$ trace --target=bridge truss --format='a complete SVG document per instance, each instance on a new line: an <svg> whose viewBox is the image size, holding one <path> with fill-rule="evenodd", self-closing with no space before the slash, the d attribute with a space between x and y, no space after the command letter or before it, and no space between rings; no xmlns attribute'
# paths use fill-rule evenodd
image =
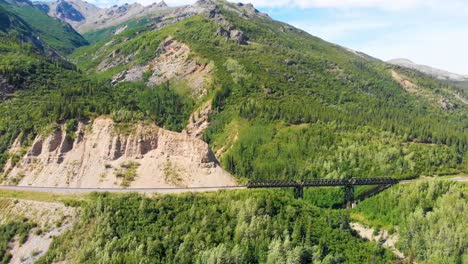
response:
<svg viewBox="0 0 468 264"><path fill-rule="evenodd" d="M294 188L295 198L303 198L303 189L310 187L345 187L345 199L348 207L353 203L354 197L354 186L378 185L378 188L365 193L359 198L363 199L372 196L386 189L399 182L398 180L391 178L352 178L350 179L312 179L300 181L288 180L252 180L247 184L247 188L255 189L256 188Z"/></svg>

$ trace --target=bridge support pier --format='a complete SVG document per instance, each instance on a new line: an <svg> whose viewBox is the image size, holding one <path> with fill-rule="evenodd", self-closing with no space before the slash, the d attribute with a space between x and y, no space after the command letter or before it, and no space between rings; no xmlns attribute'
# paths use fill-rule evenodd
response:
<svg viewBox="0 0 468 264"><path fill-rule="evenodd" d="M351 185L347 185L343 188L345 188L345 199L346 207L347 209L351 209L353 204L354 198L354 187Z"/></svg>
<svg viewBox="0 0 468 264"><path fill-rule="evenodd" d="M304 191L302 186L298 186L294 188L294 197L297 199L302 199L304 195Z"/></svg>

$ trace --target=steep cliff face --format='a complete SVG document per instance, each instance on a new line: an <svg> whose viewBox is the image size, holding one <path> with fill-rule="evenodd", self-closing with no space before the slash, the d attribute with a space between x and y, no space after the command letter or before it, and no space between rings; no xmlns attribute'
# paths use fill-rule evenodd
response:
<svg viewBox="0 0 468 264"><path fill-rule="evenodd" d="M38 136L25 156L14 166L10 163L4 168L7 174L6 183L12 184L38 186L83 187L185 187L222 186L235 184L230 175L221 168L207 144L186 134L168 131L153 125L141 124L129 128L117 125L109 118L99 118L88 124L79 123L77 130L73 135L67 135L64 126L60 127L49 136Z"/></svg>

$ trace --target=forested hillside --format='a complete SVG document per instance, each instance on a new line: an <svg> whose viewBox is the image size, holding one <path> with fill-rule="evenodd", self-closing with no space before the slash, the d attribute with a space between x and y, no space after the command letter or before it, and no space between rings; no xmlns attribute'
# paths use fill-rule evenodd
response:
<svg viewBox="0 0 468 264"><path fill-rule="evenodd" d="M397 186L389 190L359 204L354 214L355 218L379 229L383 227L393 231L398 230L399 240L397 247L404 252L412 260L418 263L466 263L468 259L468 251L466 253L468 232L464 225L467 221L468 191L466 183L459 183L448 181L437 181L431 180L418 183Z"/></svg>
<svg viewBox="0 0 468 264"><path fill-rule="evenodd" d="M439 175L460 173L468 171L467 122L467 105L455 96L451 87L409 70L398 69L358 53L354 53L311 36L299 30L259 15L248 18L240 17L229 4L222 2L214 8L223 22L208 18L202 13L157 30L150 24L123 33L79 50L70 56L80 70L67 63L41 59L41 55L17 39L3 38L6 43L1 68L9 84L24 90L0 106L7 115L0 117L2 165L8 157L7 150L19 134L26 143L55 123L110 114L119 122L134 122L148 120L172 130L180 131L184 129L192 112L209 101L212 109L208 127L203 136L216 154L225 168L238 177L253 178L337 178L379 176L409 178L421 175ZM160 55L162 45L175 42L176 48L187 46L190 52L186 60L189 65L203 65L207 80L204 93L194 96L190 82L171 79L153 85L148 81L158 77L158 72L146 71L138 81L115 81L122 73L126 79L129 72L151 62ZM392 78L392 69L425 90L424 96L407 92L398 81ZM220 34L223 23L229 23L240 36L238 40ZM449 101L442 107L426 94Z"/></svg>
<svg viewBox="0 0 468 264"><path fill-rule="evenodd" d="M219 34L223 24L215 19L208 19L203 15L193 17L156 31L150 25L135 29L78 50L71 57L83 71L107 78L145 65L158 56L158 46L169 36L189 46L194 57L199 57L215 65L214 78L208 96L197 101L211 100L215 112L210 118L210 125L203 136L221 159L224 167L237 176L251 178L323 178L381 176L408 178L423 174L430 175L452 174L468 170L467 152L467 105L455 97L451 87L411 71L402 73L427 92L422 95L409 93L391 74L391 70L403 71L358 53L354 53L311 36L304 32L262 16L240 17L229 3L221 3L220 15L226 19L249 40L244 46ZM423 97L426 93L449 101L452 107L445 109L435 99ZM118 63L125 58L127 64ZM112 66L103 68L104 63Z"/></svg>
<svg viewBox="0 0 468 264"><path fill-rule="evenodd" d="M39 170L43 168L37 153L54 154L57 159L49 162L60 164L67 153L90 135L96 120L113 124L101 128L106 134L115 136L103 151L111 159L96 165L123 179L124 187L137 176L138 161L145 158L148 165L158 158L167 163L174 148L194 150L193 145L182 144L198 137L206 141L204 153L206 170L221 166L242 183L250 179L288 179L374 177L394 177L400 179L468 173L468 107L464 90L409 69L392 66L358 52L354 52L322 40L258 12L252 6L205 0L158 17L131 22L127 29L115 36L116 27L106 28L86 35L93 44L83 47L85 39L69 27L33 8L29 2L0 1L0 184L18 184L26 174L9 175L13 168L21 170L22 163ZM380 244L362 240L350 227L350 221L359 221L369 226L399 233L397 247L412 261L419 263L466 263L466 187L461 183L430 181L396 186L360 204L351 211L342 210L344 193L340 188L306 189L304 199L294 199L291 190L242 191L148 197L133 195L96 194L70 198L65 204L75 207L79 216L68 232L54 239L50 249L38 262L103 263L393 263L400 260ZM32 232L41 237L35 219L19 220L0 224L0 263L8 262L11 244L16 241L20 244ZM170 164L162 168L164 181L178 182L180 172ZM157 141L150 132L162 128L182 133L176 137L165 137L166 141ZM35 200L48 195L36 193L23 197L21 193L1 191L0 197ZM87 161L77 154L70 162L71 171L62 182L69 184L76 166ZM112 167L125 152L135 154L135 160ZM149 125L153 130L141 131L139 139L131 137L138 125ZM167 151L143 156L162 143ZM86 151L99 153L98 144L90 144ZM356 196L368 189L356 188ZM99 143L102 133L92 139ZM125 136L135 144L125 144ZM64 201L53 195L51 201ZM95 176L103 181L103 174Z"/></svg>
<svg viewBox="0 0 468 264"><path fill-rule="evenodd" d="M8 25L0 33L0 47L2 54L0 61L0 112L4 114L0 115L0 168L11 156L8 149L19 136L25 147L17 156L13 157L14 162L18 161L36 136L42 133L46 134L54 131L57 122L68 121L71 130L75 129L76 120L95 117L99 115L112 115L117 122L134 122L146 120L151 120L161 126L174 130L182 130L192 110L193 104L190 98L185 98L178 95L166 85L161 85L159 89L153 89L141 84L136 83L120 85L117 89L111 86L108 82L84 75L78 71L74 65L60 58L59 54L48 52L47 45L37 40L36 33L29 24L17 16L7 11L0 6L0 22L4 25Z"/></svg>
<svg viewBox="0 0 468 264"><path fill-rule="evenodd" d="M87 263L103 262L124 263L140 262L147 263L319 263L368 263L374 261L378 263L389 263L396 258L389 252L374 244L354 237L350 228L347 212L319 209L306 202L293 199L292 192L265 191L253 192L239 191L214 194L191 194L175 196L163 196L151 199L135 196L116 197L111 195L95 195L86 203L80 221L73 230L56 240L47 254L38 263L47 263L61 261Z"/></svg>

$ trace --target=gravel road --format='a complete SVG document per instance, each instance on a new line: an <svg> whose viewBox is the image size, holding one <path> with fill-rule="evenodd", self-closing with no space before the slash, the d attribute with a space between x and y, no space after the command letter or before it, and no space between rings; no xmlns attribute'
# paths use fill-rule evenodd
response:
<svg viewBox="0 0 468 264"><path fill-rule="evenodd" d="M124 189L116 188L74 188L52 187L44 187L22 186L6 186L0 185L0 190L25 191L35 191L53 193L62 193L66 194L75 193L84 193L101 192L124 193L144 193L148 194L155 193L166 194L173 193L196 192L210 192L222 190L239 190L246 189L246 187L240 186L211 187L202 187L180 188L128 188Z"/></svg>

